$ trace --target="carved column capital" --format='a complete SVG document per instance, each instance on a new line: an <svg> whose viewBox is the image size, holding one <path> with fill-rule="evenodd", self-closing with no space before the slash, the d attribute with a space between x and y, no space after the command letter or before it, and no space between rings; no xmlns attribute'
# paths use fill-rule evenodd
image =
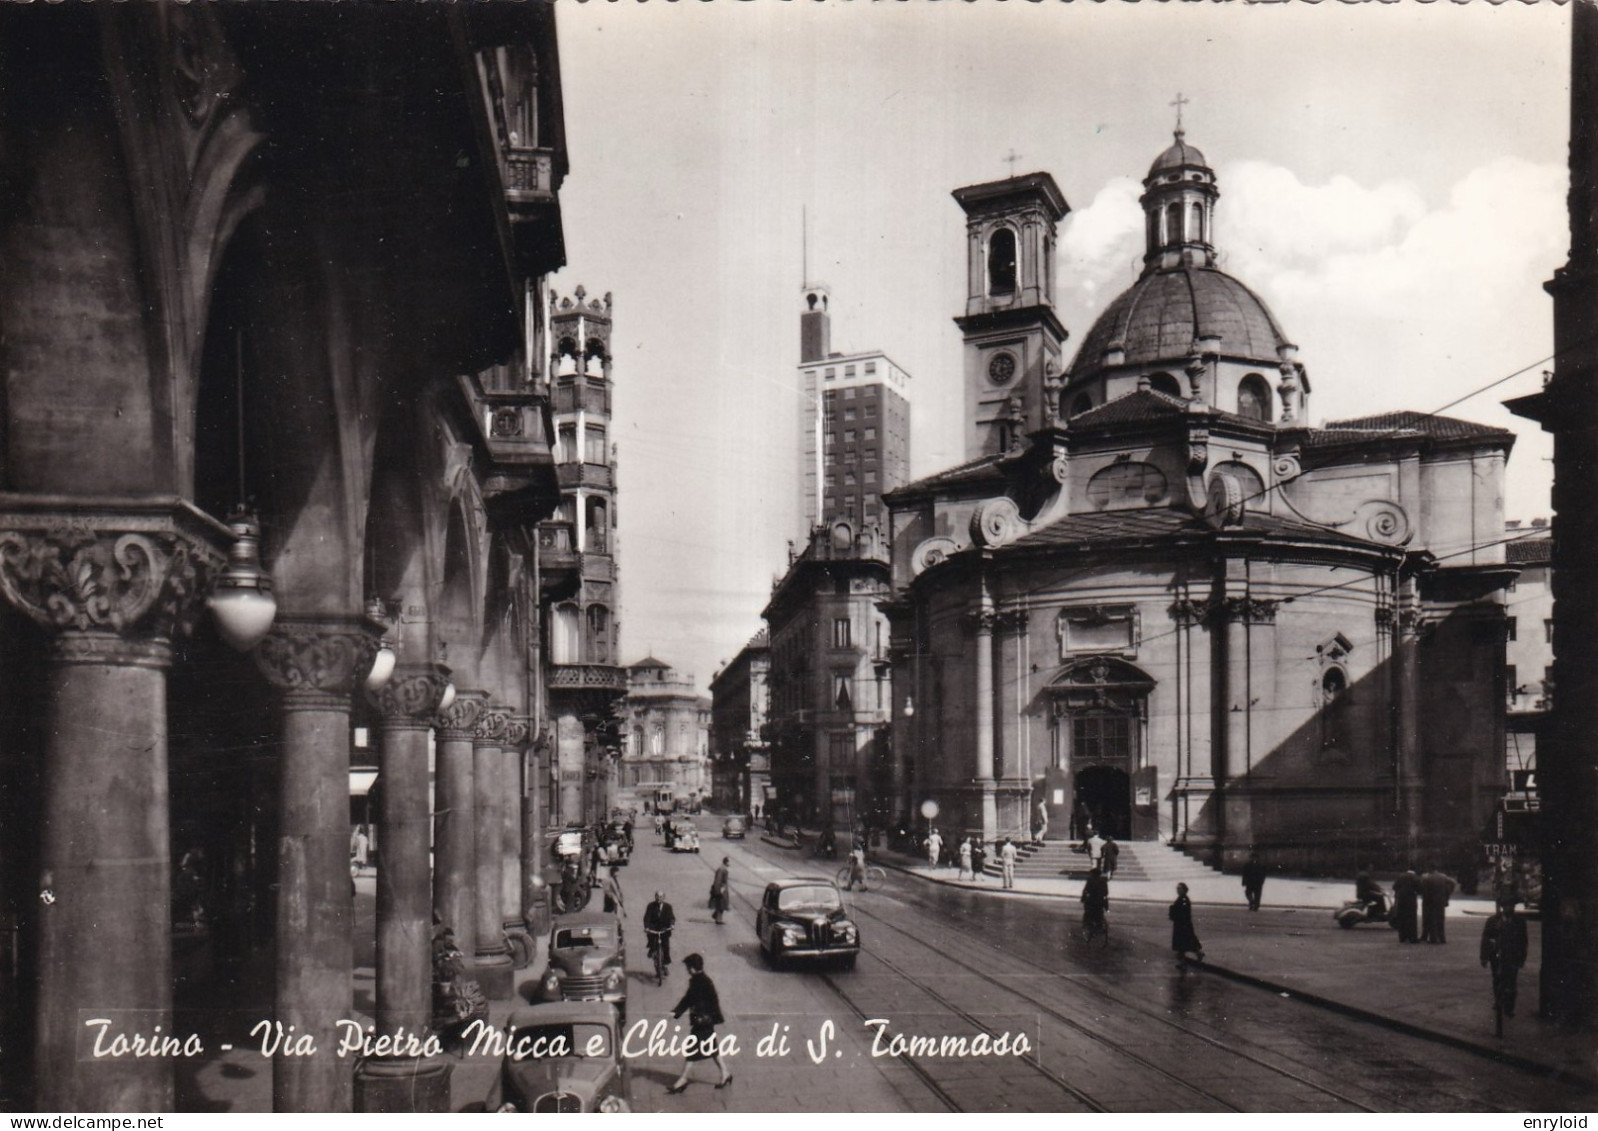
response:
<svg viewBox="0 0 1598 1131"><path fill-rule="evenodd" d="M971 610L963 615L967 625L977 632L984 634L992 634L998 625L999 614L990 609Z"/></svg>
<svg viewBox="0 0 1598 1131"><path fill-rule="evenodd" d="M346 702L370 668L380 642L374 625L360 617L298 618L280 617L269 634L252 653L257 667L274 688L295 699L314 698Z"/></svg>
<svg viewBox="0 0 1598 1131"><path fill-rule="evenodd" d="M1177 600L1171 607L1170 612L1174 619L1185 625L1196 625L1204 623L1213 611L1214 603L1208 599L1189 599Z"/></svg>
<svg viewBox="0 0 1598 1131"><path fill-rule="evenodd" d="M506 728L503 743L506 747L521 747L528 742L531 731L530 720L523 716L511 716Z"/></svg>
<svg viewBox="0 0 1598 1131"><path fill-rule="evenodd" d="M511 711L507 707L485 705L479 714L473 730L473 738L476 745L497 746L504 742L512 717Z"/></svg>
<svg viewBox="0 0 1598 1131"><path fill-rule="evenodd" d="M1030 619L1027 609L1007 609L994 613L994 623L997 630L1003 632L1012 633L1018 636L1027 635Z"/></svg>
<svg viewBox="0 0 1598 1131"><path fill-rule="evenodd" d="M57 496L0 495L0 596L39 625L56 633L101 634L148 640L165 640L190 631L214 576L225 566L225 547L232 539L226 528L180 499L79 499Z"/></svg>
<svg viewBox="0 0 1598 1131"><path fill-rule="evenodd" d="M384 686L375 691L367 690L367 699L381 714L385 723L409 723L424 727L431 724L448 681L448 669L442 665L428 665L416 667L400 666Z"/></svg>
<svg viewBox="0 0 1598 1131"><path fill-rule="evenodd" d="M472 740L478 719L484 708L488 697L485 692L476 690L458 690L455 700L448 708L438 712L435 722L440 739L461 740Z"/></svg>
<svg viewBox="0 0 1598 1131"><path fill-rule="evenodd" d="M1221 607L1228 619L1250 624L1259 624L1274 623L1279 602L1248 597L1226 598Z"/></svg>

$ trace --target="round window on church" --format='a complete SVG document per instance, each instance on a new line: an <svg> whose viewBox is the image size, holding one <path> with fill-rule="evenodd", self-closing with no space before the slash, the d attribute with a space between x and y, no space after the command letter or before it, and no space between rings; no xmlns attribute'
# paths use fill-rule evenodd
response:
<svg viewBox="0 0 1598 1131"><path fill-rule="evenodd" d="M1138 462L1126 462L1109 466L1094 474L1088 482L1086 491L1089 501L1096 509L1105 510L1122 509L1158 503L1165 499L1167 491L1167 479L1163 472L1153 464Z"/></svg>
<svg viewBox="0 0 1598 1131"><path fill-rule="evenodd" d="M996 384L1005 384L1014 377L1017 370L1017 363L1014 355L1008 352L999 352L992 356L988 368L988 374L991 381Z"/></svg>

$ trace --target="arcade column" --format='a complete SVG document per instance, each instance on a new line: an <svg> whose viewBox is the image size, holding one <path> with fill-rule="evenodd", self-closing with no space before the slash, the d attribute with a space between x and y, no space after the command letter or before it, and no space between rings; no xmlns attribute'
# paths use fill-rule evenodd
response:
<svg viewBox="0 0 1598 1131"><path fill-rule="evenodd" d="M169 1112L173 1104L173 1058L95 1055L96 1039L112 1050L116 1038L159 1037L172 1034L172 977L166 673L173 659L169 639L192 624L231 535L203 514L179 500L84 500L34 496L0 496L0 592L9 603L51 633L45 656L39 871L34 909L38 942L38 983L35 1034L36 1111Z"/></svg>
<svg viewBox="0 0 1598 1131"><path fill-rule="evenodd" d="M409 1034L424 1040L431 1022L432 965L431 960L431 815L429 805L429 732L448 678L442 665L401 666L381 689L367 696L380 713L379 752L382 783L377 814L378 839L383 848L377 873L376 926L376 1022L379 1035ZM363 1112L450 1112L450 1065L445 1059L421 1057L375 1057L363 1061L355 1074L356 1110Z"/></svg>
<svg viewBox="0 0 1598 1131"><path fill-rule="evenodd" d="M369 670L379 644L379 627L359 616L282 617L252 654L259 669L281 696L280 765L275 1021L298 1036L311 1035L321 1055L275 1055L273 1074L273 1105L276 1112L348 1112L352 1108L350 1063L327 1053L338 1045L338 1020L349 1017L353 1006L348 794L351 695Z"/></svg>
<svg viewBox="0 0 1598 1131"><path fill-rule="evenodd" d="M449 927L463 956L475 955L476 942L476 845L473 825L474 787L473 734L487 697L483 691L461 690L449 707L439 712L436 718L436 774L434 807L434 870L433 909L443 925Z"/></svg>
<svg viewBox="0 0 1598 1131"><path fill-rule="evenodd" d="M475 861L475 977L484 994L491 1000L509 1000L513 987L513 965L505 936L502 918L503 837L507 787L505 740L512 720L510 710L494 705L481 711L473 732L473 832Z"/></svg>

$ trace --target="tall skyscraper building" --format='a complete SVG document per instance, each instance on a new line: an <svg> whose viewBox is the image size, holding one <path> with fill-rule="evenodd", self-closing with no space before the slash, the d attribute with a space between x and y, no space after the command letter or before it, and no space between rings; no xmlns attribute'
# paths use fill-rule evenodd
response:
<svg viewBox="0 0 1598 1131"><path fill-rule="evenodd" d="M859 524L874 525L887 519L880 496L909 480L910 374L879 350L845 353L831 352L829 296L825 287L811 283L804 288L804 304L800 320L801 353L799 374L803 400L800 416L801 487L805 542L811 529L833 518L848 518Z"/></svg>

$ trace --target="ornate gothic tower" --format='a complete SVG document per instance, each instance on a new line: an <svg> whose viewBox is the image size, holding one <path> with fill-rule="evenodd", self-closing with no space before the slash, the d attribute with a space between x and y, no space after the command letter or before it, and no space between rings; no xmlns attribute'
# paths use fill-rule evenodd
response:
<svg viewBox="0 0 1598 1131"><path fill-rule="evenodd" d="M1053 275L1056 226L1070 209L1053 178L1045 171L957 189L953 195L968 217L968 296L965 314L954 319L965 339L966 458L1005 451L1022 437L1053 422L1045 411L1045 380L1052 382L1063 370L1062 345L1068 335L1053 310Z"/></svg>

